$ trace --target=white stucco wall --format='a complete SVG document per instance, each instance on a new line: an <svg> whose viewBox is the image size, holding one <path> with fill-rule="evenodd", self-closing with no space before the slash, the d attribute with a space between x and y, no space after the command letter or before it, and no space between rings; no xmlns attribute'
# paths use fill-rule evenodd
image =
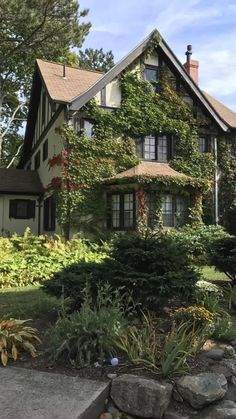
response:
<svg viewBox="0 0 236 419"><path fill-rule="evenodd" d="M62 152L63 142L61 136L54 130L61 126L64 122L64 112L62 111L47 133L42 141L34 152L31 158L31 168L34 169L34 159L39 149L40 151L40 166L37 170L39 174L41 182L44 188L47 188L53 177L61 177L61 170L59 166L54 166L53 168L49 168L48 164L48 160ZM43 162L43 144L46 139L48 139L48 158ZM27 166L28 162L26 165Z"/></svg>
<svg viewBox="0 0 236 419"><path fill-rule="evenodd" d="M38 212L37 197L33 196L21 195L9 195L0 195L0 235L3 236L9 234L17 233L22 235L28 226L33 234L38 234ZM14 199L28 199L36 201L35 219L19 219L9 218L9 202Z"/></svg>

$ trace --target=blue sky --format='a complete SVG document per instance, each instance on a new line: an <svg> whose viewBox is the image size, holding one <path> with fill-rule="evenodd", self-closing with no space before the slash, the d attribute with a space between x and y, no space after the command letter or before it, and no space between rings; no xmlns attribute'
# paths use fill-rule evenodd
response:
<svg viewBox="0 0 236 419"><path fill-rule="evenodd" d="M193 44L193 58L200 60L200 87L236 111L236 56L235 52L236 44L236 0L230 0L118 0L80 0L81 8L90 8L88 19L92 24L92 29L85 42L83 47L102 48L106 51L113 50L116 62L129 52L147 35L155 28L159 30L166 41L181 61L185 61L186 44Z"/></svg>

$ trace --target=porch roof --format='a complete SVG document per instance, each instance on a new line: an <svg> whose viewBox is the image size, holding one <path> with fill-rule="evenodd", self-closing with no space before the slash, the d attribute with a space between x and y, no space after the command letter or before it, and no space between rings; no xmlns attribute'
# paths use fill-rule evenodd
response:
<svg viewBox="0 0 236 419"><path fill-rule="evenodd" d="M159 178L167 177L176 178L191 179L191 177L177 171L170 167L167 163L149 162L143 161L137 165L112 177L104 180L110 182L115 181L120 179L140 177L152 178L161 177Z"/></svg>
<svg viewBox="0 0 236 419"><path fill-rule="evenodd" d="M0 194L18 194L35 195L39 195L43 193L43 187L40 181L39 174L35 171L16 169L12 169L0 168Z"/></svg>

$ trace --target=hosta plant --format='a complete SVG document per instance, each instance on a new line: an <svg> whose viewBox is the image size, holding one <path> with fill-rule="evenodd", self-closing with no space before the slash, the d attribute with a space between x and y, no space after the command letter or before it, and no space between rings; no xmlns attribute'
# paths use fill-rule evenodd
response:
<svg viewBox="0 0 236 419"><path fill-rule="evenodd" d="M6 320L2 319L0 322L0 357L2 365L5 366L7 365L9 359L16 361L19 356L21 352L29 352L34 358L36 355L36 349L33 342L40 342L36 329L26 325L29 320L24 320L10 319Z"/></svg>

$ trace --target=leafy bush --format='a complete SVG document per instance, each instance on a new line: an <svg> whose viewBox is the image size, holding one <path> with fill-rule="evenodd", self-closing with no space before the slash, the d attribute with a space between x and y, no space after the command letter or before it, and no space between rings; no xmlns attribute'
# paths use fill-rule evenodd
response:
<svg viewBox="0 0 236 419"><path fill-rule="evenodd" d="M174 237L176 241L186 248L186 251L190 254L193 261L197 266L208 265L211 259L212 251L214 244L217 240L222 239L229 236L221 226L209 225L202 224L197 226L187 225L179 229L171 230L170 234Z"/></svg>
<svg viewBox="0 0 236 419"><path fill-rule="evenodd" d="M70 241L65 241L59 237L55 239L45 236L33 236L28 228L24 235L20 236L15 234L9 238L0 238L0 287L24 286L31 284L36 284L45 279L52 277L54 273L73 263L83 260L87 262L92 261L100 262L106 255L103 247L93 244L89 244L87 241L75 238Z"/></svg>
<svg viewBox="0 0 236 419"><path fill-rule="evenodd" d="M236 339L236 331L235 326L232 322L231 317L227 312L224 312L220 314L222 315L217 316L214 322L214 330L211 337L216 340L223 341L232 341L232 340Z"/></svg>
<svg viewBox="0 0 236 419"><path fill-rule="evenodd" d="M223 292L221 288L218 286L207 281L201 280L196 283L195 290L195 297L198 305L205 307L208 310L213 313L217 313L220 309L220 304L219 306L220 301L223 296Z"/></svg>
<svg viewBox="0 0 236 419"><path fill-rule="evenodd" d="M131 236L123 236L116 241L110 258L106 258L101 264L95 263L89 264L83 263L71 265L63 271L56 274L53 279L47 282L44 287L47 292L57 296L61 296L62 288L66 297L72 298L78 307L81 300L81 293L87 283L89 283L95 297L97 284L106 282L110 284L113 289L120 287L125 291L131 292L135 303L140 303L145 307L155 307L159 305L161 300L175 296L179 296L187 298L193 294L194 286L200 275L193 266L191 260L185 248L174 240L165 232L153 237L142 238L135 234Z"/></svg>
<svg viewBox="0 0 236 419"><path fill-rule="evenodd" d="M215 265L216 269L220 271L225 273L231 280L234 286L236 283L236 237L229 237L222 239L218 240L214 245L213 252L211 260L212 264Z"/></svg>
<svg viewBox="0 0 236 419"><path fill-rule="evenodd" d="M1 362L3 366L7 365L9 358L11 358L16 361L21 351L29 352L33 357L36 356L36 350L32 342L34 341L41 342L37 334L37 330L31 327L24 325L29 321L25 320L8 319L10 320L0 320L0 346Z"/></svg>
<svg viewBox="0 0 236 419"><path fill-rule="evenodd" d="M155 319L150 313L142 313L142 322L138 325L130 325L125 331L125 333L118 337L117 341L117 345L128 357L130 362L134 364L141 364L156 369L157 362L160 356L160 337L157 332L157 327Z"/></svg>
<svg viewBox="0 0 236 419"><path fill-rule="evenodd" d="M95 308L89 295L87 293L80 309L69 316L61 318L57 323L52 332L52 354L55 361L66 360L71 362L75 365L83 366L88 365L96 361L101 360L105 357L110 357L115 353L117 346L116 342L119 336L124 333L126 322L124 318L124 308L118 293L111 291L110 287L107 287L99 289Z"/></svg>

